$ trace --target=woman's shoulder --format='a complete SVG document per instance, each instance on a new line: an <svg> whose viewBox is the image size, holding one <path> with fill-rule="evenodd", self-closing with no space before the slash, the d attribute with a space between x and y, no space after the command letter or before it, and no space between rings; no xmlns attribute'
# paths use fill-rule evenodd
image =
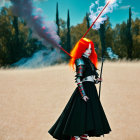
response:
<svg viewBox="0 0 140 140"><path fill-rule="evenodd" d="M82 58L78 58L75 60L75 64L78 66L79 65L85 65L84 59L81 57Z"/></svg>

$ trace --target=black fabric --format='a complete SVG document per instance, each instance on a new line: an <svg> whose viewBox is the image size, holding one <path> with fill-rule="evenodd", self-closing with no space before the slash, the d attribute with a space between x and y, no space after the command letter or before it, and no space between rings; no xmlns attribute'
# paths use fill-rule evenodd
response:
<svg viewBox="0 0 140 140"><path fill-rule="evenodd" d="M64 108L61 114L55 123L50 129L48 132L51 135L56 139L61 140L70 140L71 136L80 136L84 134L88 134L91 137L98 137L102 135L107 134L111 131L109 124L98 96L96 88L93 82L87 81L86 81L82 83L86 94L89 98L90 99L86 102L82 99L79 90L77 86L73 93L68 102ZM87 70L90 69L87 65L86 66Z"/></svg>
<svg viewBox="0 0 140 140"><path fill-rule="evenodd" d="M98 73L95 71L97 70L93 63L90 61L90 59L83 56L81 58L84 62L85 63L84 68L83 78L88 77L86 76L95 75L97 79L98 77Z"/></svg>

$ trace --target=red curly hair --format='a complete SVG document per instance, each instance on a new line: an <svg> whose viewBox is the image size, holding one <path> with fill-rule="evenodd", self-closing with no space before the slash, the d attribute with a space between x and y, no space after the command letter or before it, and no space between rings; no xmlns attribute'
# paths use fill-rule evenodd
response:
<svg viewBox="0 0 140 140"><path fill-rule="evenodd" d="M72 67L74 71L74 67L75 61L76 59L81 58L81 57L86 50L89 46L90 43L91 45L91 47L92 51L89 57L89 58L91 61L95 66L97 69L98 60L97 59L97 55L94 48L94 43L90 40L86 38L81 38L76 44L72 50L71 49L70 55L73 57L71 58L69 63L70 67Z"/></svg>

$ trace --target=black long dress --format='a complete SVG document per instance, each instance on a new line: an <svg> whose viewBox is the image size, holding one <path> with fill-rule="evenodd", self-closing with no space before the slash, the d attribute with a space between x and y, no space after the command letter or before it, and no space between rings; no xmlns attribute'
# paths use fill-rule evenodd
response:
<svg viewBox="0 0 140 140"><path fill-rule="evenodd" d="M101 135L108 134L111 130L107 119L100 101L98 95L96 87L94 83L89 81L86 81L82 83L86 94L89 98L90 99L86 102L83 100L79 91L78 87L77 86L73 93L65 107L61 114L55 123L50 129L48 132L49 134L53 136L53 138L60 140L70 140L71 136L80 136L83 134L88 134L89 137L100 137ZM85 65L85 70L83 73L83 78L87 76L95 74L96 69L92 62L87 58L83 56L81 57L84 61Z"/></svg>

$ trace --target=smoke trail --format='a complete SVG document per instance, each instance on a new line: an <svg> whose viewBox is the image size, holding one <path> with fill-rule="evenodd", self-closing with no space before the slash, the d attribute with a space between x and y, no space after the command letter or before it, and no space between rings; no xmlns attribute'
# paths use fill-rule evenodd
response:
<svg viewBox="0 0 140 140"><path fill-rule="evenodd" d="M5 4L5 0L0 0L0 7L3 7Z"/></svg>
<svg viewBox="0 0 140 140"><path fill-rule="evenodd" d="M107 51L107 52L110 58L113 59L118 59L118 55L114 54L110 46L109 48L108 46Z"/></svg>
<svg viewBox="0 0 140 140"><path fill-rule="evenodd" d="M35 36L39 38L40 39L44 39L43 43L45 46L47 42L48 43L52 45L53 47L57 47L59 42L60 42L60 39L56 32L57 32L57 28L55 23L53 22L47 22L43 21L43 17L39 14L36 13L39 11L41 11L41 9L37 9L34 7L33 6L32 0L11 0L12 4L12 8L11 6L12 11L15 16L19 16L23 18L26 22L28 27L30 27L32 30Z"/></svg>
<svg viewBox="0 0 140 140"><path fill-rule="evenodd" d="M98 29L100 28L100 24L103 24L106 19L107 21L107 13L112 13L114 8L116 8L121 1L119 0L117 3L117 0L111 0L109 4L103 12L102 14L96 22L93 27L93 29L99 30ZM99 6L99 0L95 1L95 3L92 3L90 7L90 13L89 17L91 21L92 22L93 22L101 11L102 11L103 7L104 6ZM105 0L106 4L108 1L109 0Z"/></svg>
<svg viewBox="0 0 140 140"><path fill-rule="evenodd" d="M11 65L12 66L19 68L41 68L47 66L52 65L56 63L56 60L58 63L58 60L61 60L60 53L58 53L54 48L54 51L48 50L41 50L33 54L33 56L29 58L23 58L21 59L17 62Z"/></svg>

